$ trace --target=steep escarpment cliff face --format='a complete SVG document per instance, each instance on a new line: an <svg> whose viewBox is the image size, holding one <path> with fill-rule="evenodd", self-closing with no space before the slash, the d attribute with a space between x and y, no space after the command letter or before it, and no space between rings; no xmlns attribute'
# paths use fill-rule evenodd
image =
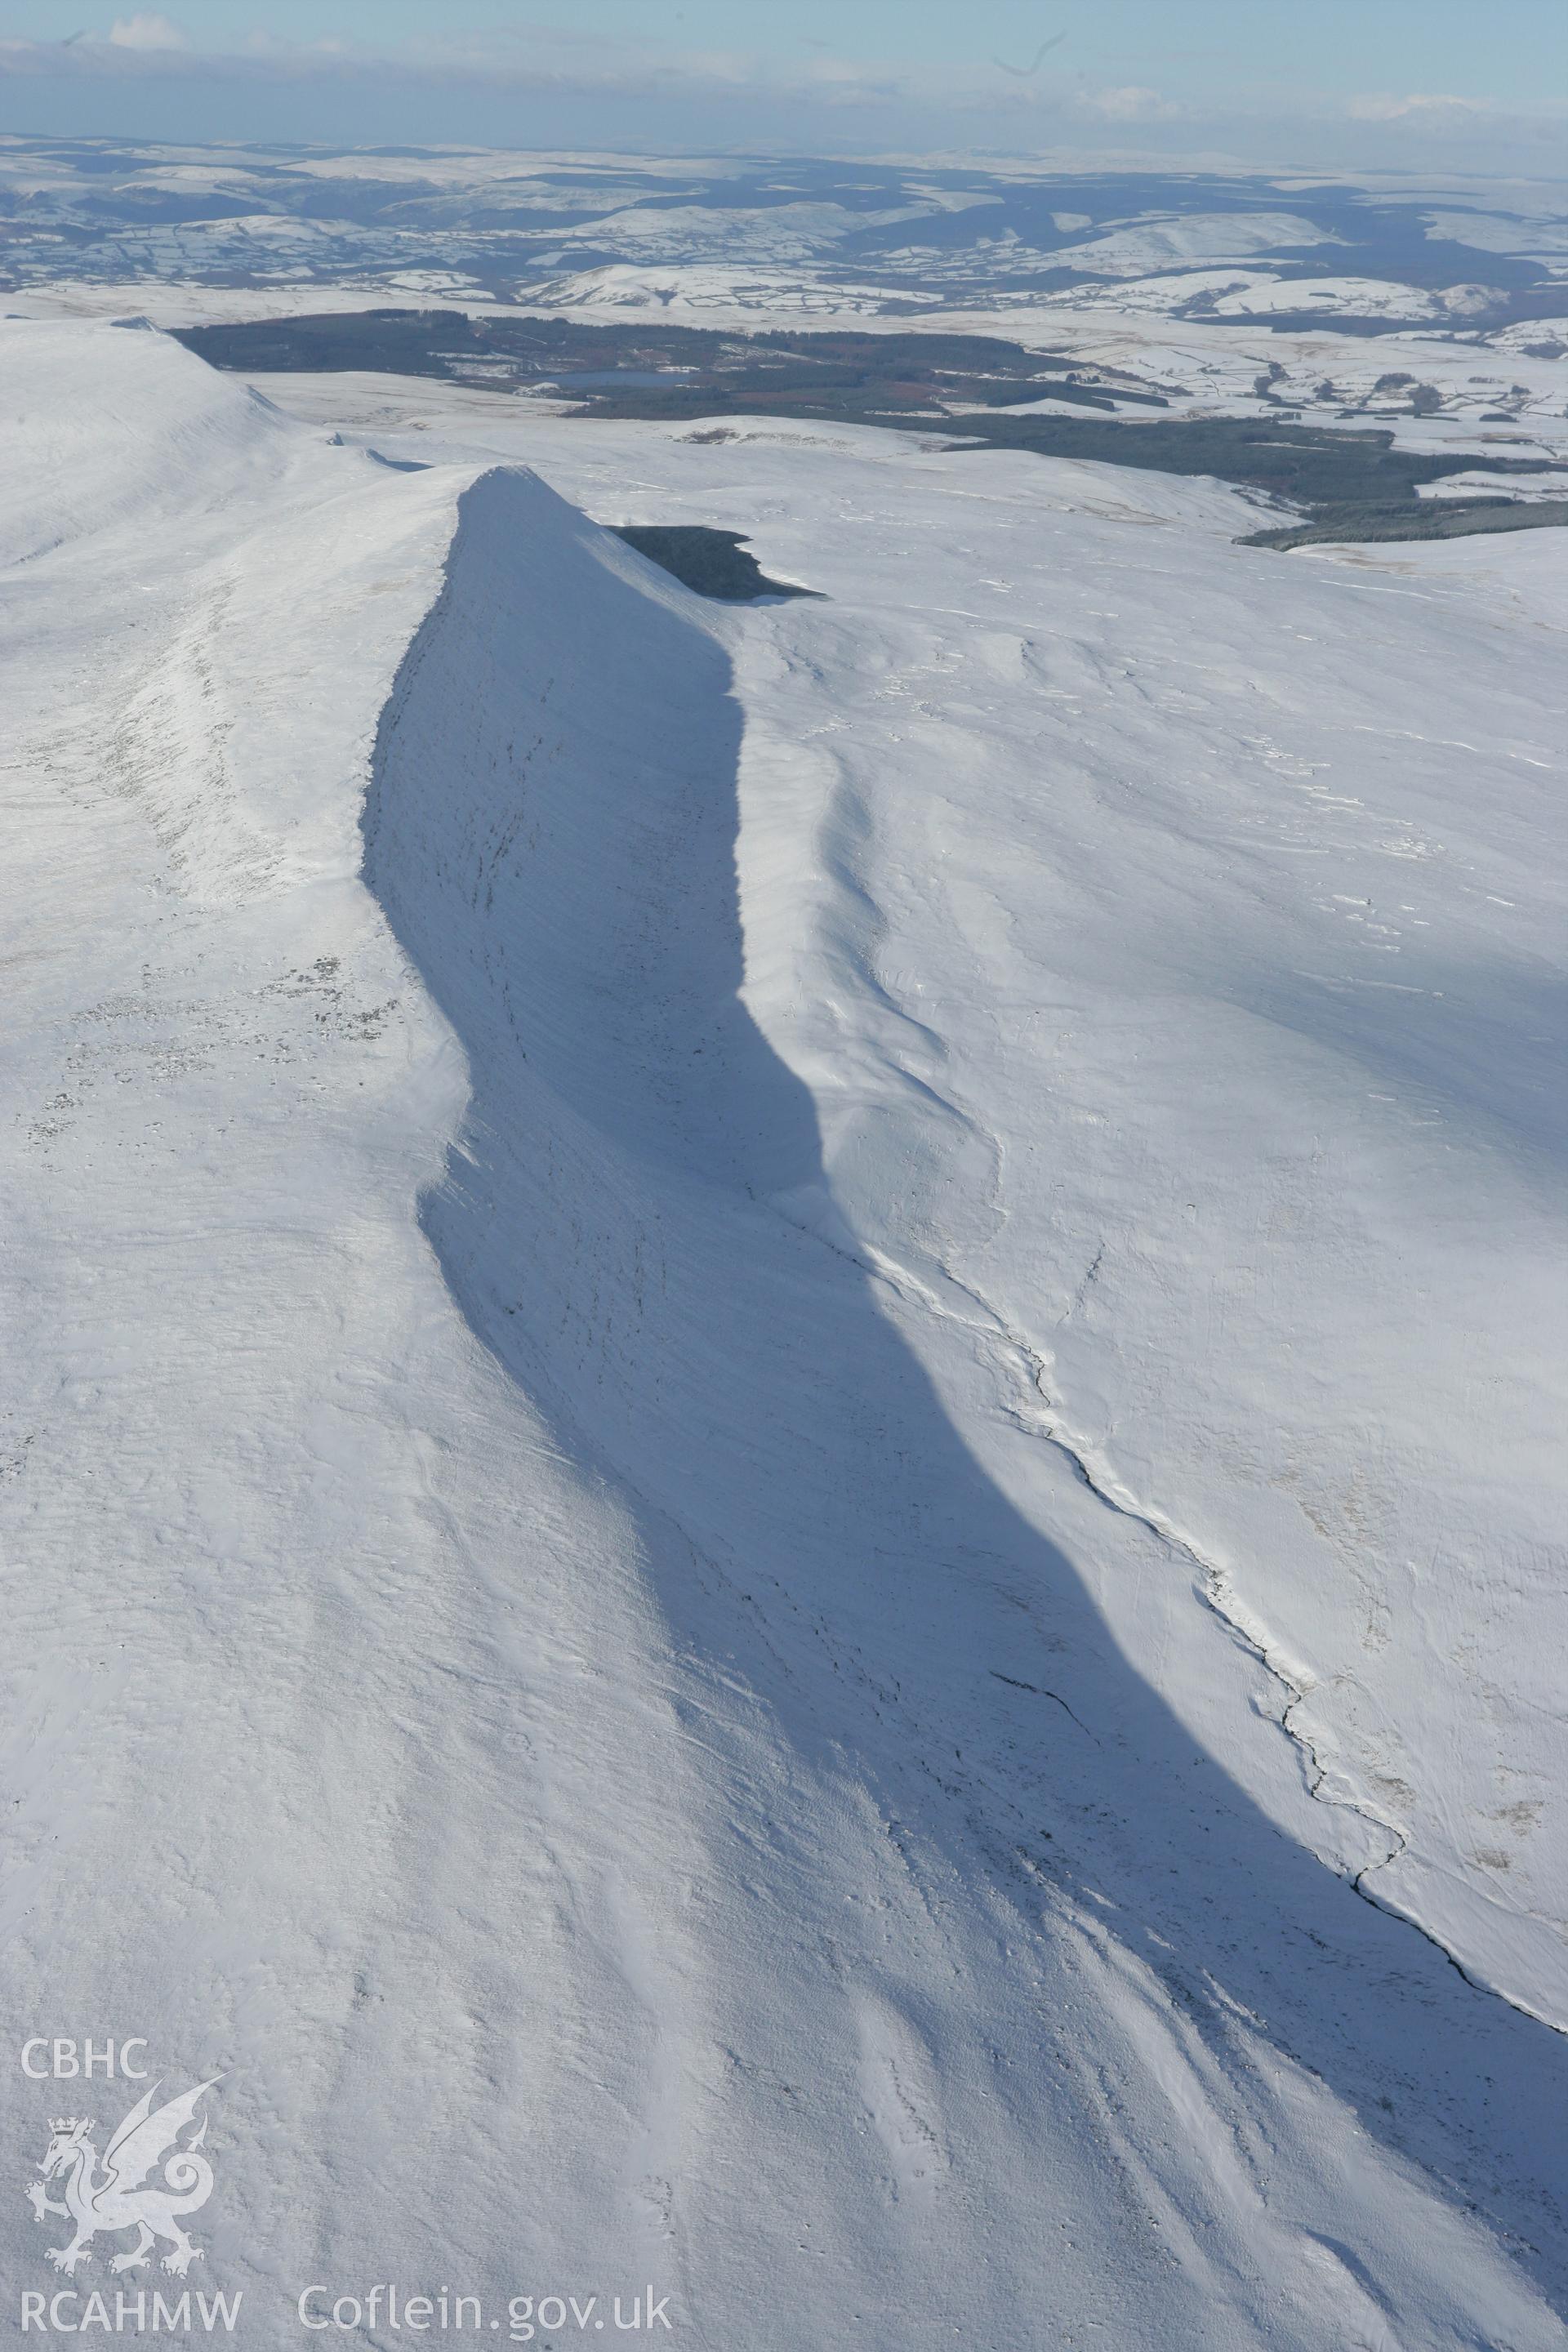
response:
<svg viewBox="0 0 1568 2352"><path fill-rule="evenodd" d="M760 1039L739 1003L743 963L736 875L737 774L743 722L723 645L700 624L701 605L522 469L490 473L465 495L441 598L406 658L382 721L365 821L368 878L396 903L399 927L418 942L458 1024L500 1019L520 1048L476 1077L481 1087L522 1075L624 1150L716 1182L771 1189L810 1154L808 1097L775 1061L766 1075L754 1066Z"/></svg>
<svg viewBox="0 0 1568 2352"><path fill-rule="evenodd" d="M468 1051L473 1099L449 1186L429 1197L431 1229L456 1280L475 1283L564 1400L586 1401L608 1385L624 1399L680 1388L689 1366L670 1324L728 1311L709 1291L737 1216L773 1240L779 1221L758 1213L757 1198L807 1181L819 1159L810 1094L768 1047L742 1003L742 943L735 866L737 772L742 723L723 646L701 625L696 603L525 473L494 472L465 496L442 595L406 658L382 721L364 818L367 877ZM689 1415L689 1438L710 1444L700 1411ZM672 1284L668 1257L691 1251Z"/></svg>
<svg viewBox="0 0 1568 2352"><path fill-rule="evenodd" d="M726 647L732 627L637 564L531 478L498 472L466 494L442 594L405 662L383 719L365 814L367 879L466 1050L472 1097L424 1222L464 1312L574 1457L595 1464L625 1503L674 1654L699 1677L709 1781L766 1843L799 1832L803 1786L841 1827L868 1804L921 1901L893 1955L874 1937L845 1960L842 1881L786 1872L785 1909L752 1882L721 1932L747 1947L746 1901L767 1907L774 2021L805 2018L821 2074L800 2110L832 2170L856 2162L841 2102L872 2122L896 2191L889 2240L915 2268L976 2186L1029 2237L1008 2167L1027 2148L1073 2204L1100 2165L1150 2161L1146 2107L1124 2137L1097 2098L1060 2104L1089 2045L1112 2067L1175 2064L1204 2102L1237 2094L1227 2064L1198 2093L1139 1950L1105 1920L1136 1916L1218 1987L1363 2112L1359 2081L1425 2035L1372 1990L1383 1953L1410 1933L1338 1889L1332 1959L1322 1953L1323 1870L1279 1836L1121 1654L1090 1593L1131 1575L1171 1687L1256 1722L1270 1677L1200 1601L1153 1528L1097 1493L1057 1445L984 1302L900 1272L834 1210L814 1098L746 1010L747 936L778 937L781 908L738 898L736 762L745 745ZM856 899L820 932L803 906L801 968L826 1006L871 981L878 908ZM753 1765L731 1747L710 1678L761 1703L793 1793L763 1800ZM1528 2024L1498 2010L1482 2029L1545 2140ZM884 1183L931 1206L930 1139L912 1125L906 1149L885 1145ZM1016 1918L1027 1967L975 1940L975 1918ZM1080 1984L1087 1965L1097 1988L1067 2031L1048 1985ZM983 2119L970 2100L1003 2044L1010 2080ZM1164 2021L1134 2060L1128 1982ZM738 1977L719 1963L706 1985L736 2032ZM764 2100L746 2126L760 2148L789 2130ZM1184 2273L1202 2305L1215 2279L1189 2239ZM957 2147L991 2148L965 2185ZM1479 2083L1454 2096L1476 2115Z"/></svg>
<svg viewBox="0 0 1568 2352"><path fill-rule="evenodd" d="M801 840L746 843L742 784L756 719L739 632L786 621L711 613L522 468L394 470L281 419L153 334L4 325L0 351L47 426L61 502L18 480L8 636L26 687L4 710L17 920L1 1160L13 1268L5 1487L15 1575L2 1694L16 1811L3 1963L8 2002L37 2031L145 2036L153 2065L215 2092L204 2284L243 2287L265 2341L289 2334L306 2285L517 2297L668 2295L673 2332L714 2352L973 2340L1014 2351L1102 2326L1131 2347L1374 2342L1388 2310L1423 2344L1551 2346L1559 2045L1323 1867L1304 1828L1319 1801L1294 1783L1263 1810L1228 1761L1258 1730L1286 1752L1270 1671L1204 1601L1191 1563L1060 1444L1025 1331L890 1235L950 1229L942 1191L985 1160L931 1006L920 1118L887 1108L842 1185L815 1068L752 1014L758 971L793 970L853 1085L890 917L870 786ZM858 623L818 606L817 686L851 698ZM0 2227L15 2275L56 2284L22 2200ZM891 1208L871 1240L854 1207L876 1186Z"/></svg>

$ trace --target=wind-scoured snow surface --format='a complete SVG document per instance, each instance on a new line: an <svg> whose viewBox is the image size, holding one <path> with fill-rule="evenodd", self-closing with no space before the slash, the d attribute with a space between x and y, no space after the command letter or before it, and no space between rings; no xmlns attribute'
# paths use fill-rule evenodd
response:
<svg viewBox="0 0 1568 2352"><path fill-rule="evenodd" d="M1549 1433L1561 1402L1562 926L1557 857L1563 557L1532 539L1306 560L1234 547L1248 507L1217 488L831 431L750 429L738 442L524 420L496 455L408 434L385 462L290 420L153 332L6 322L0 351L23 425L5 492L9 1013L6 1047L7 2009L26 2032L145 2036L161 2068L218 2074L204 2285L244 2286L256 2342L295 2341L299 2290L668 2294L677 2340L722 2352L805 2346L1561 2347L1566 2138L1562 1516ZM706 606L588 519L715 522L828 601ZM19 2195L4 2220L11 2276L54 2283ZM30 2105L15 2137L17 2186L43 2149Z"/></svg>

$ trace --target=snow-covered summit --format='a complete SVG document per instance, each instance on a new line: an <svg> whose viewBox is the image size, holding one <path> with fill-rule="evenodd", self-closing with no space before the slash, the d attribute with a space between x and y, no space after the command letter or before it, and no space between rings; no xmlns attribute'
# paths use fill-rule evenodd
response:
<svg viewBox="0 0 1568 2352"><path fill-rule="evenodd" d="M694 2346L1036 2344L1104 2329L1131 2347L1375 2342L1557 2347L1564 2037L1520 2010L1556 1998L1546 1916L1453 1833L1472 1790L1452 1757L1486 1721L1528 1811L1539 1764L1520 1618L1547 1481L1497 1403L1478 1264L1518 1286L1556 1129L1493 1025L1512 954L1543 953L1528 696L1481 753L1457 649L1494 686L1544 637L1536 551L1328 568L1236 549L1230 492L807 430L733 442L508 420L498 450L412 431L377 457L259 404L155 333L4 322L0 358L47 469L5 481L6 787L14 910L4 1169L11 1319L5 1431L12 1827L5 1970L12 2012L47 2030L144 2034L161 2067L221 2076L205 2263L281 2341L303 2286L662 2295ZM703 606L591 521L689 516L708 502L827 599L743 613ZM1411 1496L1415 1598L1352 1654L1359 1562L1375 1603L1412 1361L1491 1449ZM1357 1324L1345 1391L1392 1450L1347 1455L1312 1275L1413 1315L1434 1276L1443 1296L1404 1353ZM1313 1784L1281 1676L1319 1664L1309 1729L1341 1777ZM1410 1612L1431 1632L1430 1722L1407 1712ZM14 2276L52 2281L22 2200L4 2223ZM1423 1004L1399 1030L1367 1014L1393 967ZM1344 1124L1354 1064L1401 1103ZM1413 1178L1451 1141L1451 1181L1424 1199ZM1526 1876L1535 1817L1495 1827ZM1403 1739L1407 1794L1367 1781ZM1376 1859L1388 1909L1342 1874Z"/></svg>

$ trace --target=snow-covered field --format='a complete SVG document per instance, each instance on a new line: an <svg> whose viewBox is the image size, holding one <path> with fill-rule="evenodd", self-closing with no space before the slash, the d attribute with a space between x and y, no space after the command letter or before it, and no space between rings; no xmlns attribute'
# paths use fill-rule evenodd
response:
<svg viewBox="0 0 1568 2352"><path fill-rule="evenodd" d="M1568 2096L1568 1857L1563 1703L1562 692L1566 544L1559 533L1283 557L1234 545L1256 509L1219 487L816 426L579 424L426 382L276 379L273 405L146 330L0 322L15 454L4 489L12 994L5 1050L8 2001L27 2032L145 2038L161 2073L218 2085L201 2285L244 2288L254 2343L295 2341L299 2291L668 2295L674 2335L718 2352L791 2346L1561 2347ZM714 522L824 599L731 610L699 602L595 523ZM51 2081L18 2097L17 2187L73 2091ZM58 2284L20 2196L5 2222L13 2279Z"/></svg>

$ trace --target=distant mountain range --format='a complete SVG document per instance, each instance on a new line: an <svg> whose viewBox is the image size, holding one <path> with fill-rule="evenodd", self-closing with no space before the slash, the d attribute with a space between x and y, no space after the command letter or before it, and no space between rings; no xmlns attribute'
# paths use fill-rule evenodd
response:
<svg viewBox="0 0 1568 2352"><path fill-rule="evenodd" d="M1568 321L1568 192L1530 183L1356 184L1325 175L1056 170L1028 159L854 162L785 157L682 159L509 153L479 150L196 148L15 137L0 141L0 290L65 282L185 281L204 286L363 285L452 300L522 299L555 306L607 299L639 307L667 299L670 273L717 273L711 295L752 309L797 308L815 292L870 314L967 307L1114 307L1179 318L1383 331L1418 324L1480 332L1541 320L1543 344L1562 340L1552 322Z"/></svg>

